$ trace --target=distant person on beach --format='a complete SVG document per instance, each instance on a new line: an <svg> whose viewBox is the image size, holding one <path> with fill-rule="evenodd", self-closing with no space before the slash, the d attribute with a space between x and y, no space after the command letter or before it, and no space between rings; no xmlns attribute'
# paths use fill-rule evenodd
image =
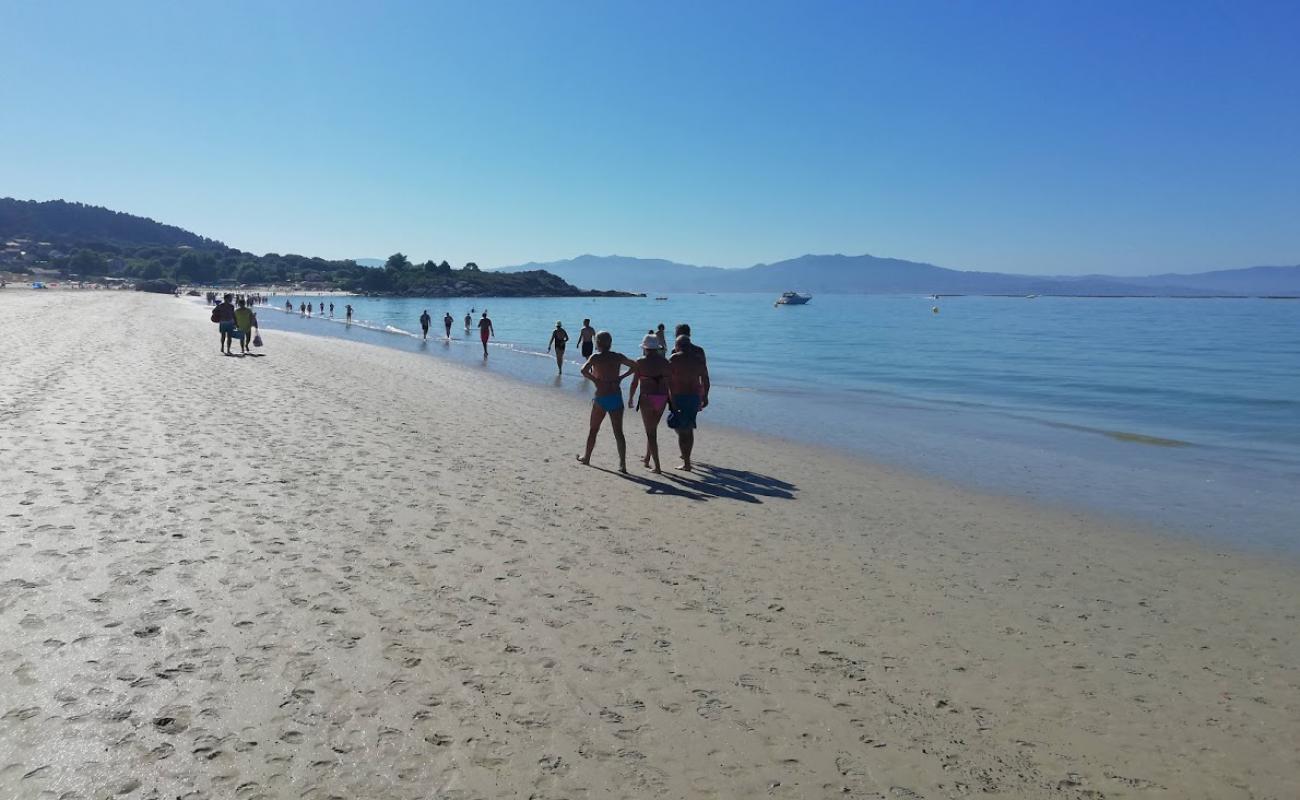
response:
<svg viewBox="0 0 1300 800"><path fill-rule="evenodd" d="M678 468L687 471L692 471L692 455L697 414L708 406L709 378L703 350L693 345L688 335L679 335L676 340L674 352L669 360L670 416L668 425L677 431L682 461Z"/></svg>
<svg viewBox="0 0 1300 800"><path fill-rule="evenodd" d="M601 423L607 415L610 419L617 446L620 473L626 474L626 443L623 428L623 415L624 407L620 384L622 380L633 373L637 364L620 353L611 351L612 335L606 331L601 331L593 337L598 352L588 358L582 368L582 375L597 384L590 417L590 426L584 455L577 457L582 464L589 464Z"/></svg>
<svg viewBox="0 0 1300 800"><path fill-rule="evenodd" d="M227 355L232 355L231 348L233 341L233 333L236 327L235 318L235 308L231 301L233 295L225 294L221 303L214 307L211 318L218 323L219 327L221 352Z"/></svg>
<svg viewBox="0 0 1300 800"><path fill-rule="evenodd" d="M485 358L488 356L488 342L490 337L494 336L494 332L491 321L485 309L478 324L481 342L483 347L483 354Z"/></svg>
<svg viewBox="0 0 1300 800"><path fill-rule="evenodd" d="M431 322L431 317L426 308L421 315L419 321L423 334L423 339L427 340L428 332Z"/></svg>
<svg viewBox="0 0 1300 800"><path fill-rule="evenodd" d="M647 449L642 463L649 468L653 459L653 473L660 474L661 468L657 436L657 429L668 403L670 365L658 338L653 331L647 333L641 344L643 355L635 363L635 368L629 391L629 405L634 403L640 412L647 435ZM640 391L639 401L636 394L639 387Z"/></svg>
<svg viewBox="0 0 1300 800"><path fill-rule="evenodd" d="M293 309L292 310L292 305L291 301L286 300L285 307L287 313L291 313Z"/></svg>
<svg viewBox="0 0 1300 800"><path fill-rule="evenodd" d="M464 324L465 332L469 333L472 327L472 317L471 313L466 313L464 320Z"/></svg>
<svg viewBox="0 0 1300 800"><path fill-rule="evenodd" d="M254 328L258 327L256 315L242 298L237 304L234 314L235 324L241 335L241 354L248 354Z"/></svg>
<svg viewBox="0 0 1300 800"><path fill-rule="evenodd" d="M319 313L323 316L325 312L325 306L324 302L320 302L319 305Z"/></svg>
<svg viewBox="0 0 1300 800"><path fill-rule="evenodd" d="M659 349L665 353L668 351L667 345L665 327L664 323L659 323L654 335L655 335L659 343Z"/></svg>
<svg viewBox="0 0 1300 800"><path fill-rule="evenodd" d="M353 314L353 307L349 304L345 306L346 320L349 324L351 322Z"/></svg>
<svg viewBox="0 0 1300 800"><path fill-rule="evenodd" d="M335 311L335 307L334 303L331 302L329 305L329 309L330 317L333 318Z"/></svg>
<svg viewBox="0 0 1300 800"><path fill-rule="evenodd" d="M586 359L590 358L593 352L593 342L596 332L590 323L590 319L583 319L583 326L580 330L579 337L580 350L583 358Z"/></svg>
<svg viewBox="0 0 1300 800"><path fill-rule="evenodd" d="M451 330L454 320L449 311L445 312L444 319L443 318L446 339L450 340Z"/></svg>
<svg viewBox="0 0 1300 800"><path fill-rule="evenodd" d="M564 329L561 321L557 321L555 329L552 333L548 345L547 353L551 353L553 348L555 354L558 372L562 375L563 358L569 337L566 330Z"/></svg>

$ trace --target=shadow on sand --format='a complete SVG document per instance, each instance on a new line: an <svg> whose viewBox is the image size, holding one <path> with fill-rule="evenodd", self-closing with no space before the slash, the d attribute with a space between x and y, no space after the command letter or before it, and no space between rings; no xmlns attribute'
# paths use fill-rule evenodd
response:
<svg viewBox="0 0 1300 800"><path fill-rule="evenodd" d="M666 471L661 475L630 473L626 475L598 466L594 468L645 486L648 494L683 497L692 500L727 499L756 504L761 504L764 498L794 499L797 487L789 482L747 470L738 470L696 462L693 472Z"/></svg>

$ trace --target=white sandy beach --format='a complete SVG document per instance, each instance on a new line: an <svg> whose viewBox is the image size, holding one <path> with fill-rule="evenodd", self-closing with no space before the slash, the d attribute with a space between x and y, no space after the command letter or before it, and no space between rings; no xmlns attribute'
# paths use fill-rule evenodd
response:
<svg viewBox="0 0 1300 800"><path fill-rule="evenodd" d="M603 433L592 470L574 463L588 419L585 402L429 356L269 331L260 358L222 358L205 310L167 295L0 291L0 797L9 798L707 798L951 798L990 794L1013 798L1300 798L1300 595L1297 564L1228 552L1108 521L983 495L828 454L712 429L703 413L694 474L616 476L612 437ZM627 417L632 453L644 443L638 417Z"/></svg>

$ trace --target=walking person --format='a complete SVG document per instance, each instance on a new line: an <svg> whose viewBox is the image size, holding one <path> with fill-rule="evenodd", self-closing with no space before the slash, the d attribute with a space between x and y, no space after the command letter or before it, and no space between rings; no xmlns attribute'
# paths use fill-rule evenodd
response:
<svg viewBox="0 0 1300 800"><path fill-rule="evenodd" d="M636 362L629 390L629 404L634 404L641 414L647 437L647 448L642 463L649 468L652 460L654 474L662 474L657 437L657 430L668 403L670 365L654 332L648 332L641 344L643 355ZM640 393L639 400L636 393L639 387Z"/></svg>
<svg viewBox="0 0 1300 800"><path fill-rule="evenodd" d="M472 326L472 313L466 313L464 320L464 328L466 334L470 333Z"/></svg>
<svg viewBox="0 0 1300 800"><path fill-rule="evenodd" d="M483 351L484 358L488 357L488 341L494 334L492 323L488 316L487 312L485 309L478 324Z"/></svg>
<svg viewBox="0 0 1300 800"><path fill-rule="evenodd" d="M329 313L331 320L334 316L335 312L335 304L331 302L329 305Z"/></svg>
<svg viewBox="0 0 1300 800"><path fill-rule="evenodd" d="M557 321L555 330L552 333L548 345L547 352L550 353L554 348L558 373L562 374L563 359L567 343L569 336L563 326L561 321Z"/></svg>
<svg viewBox="0 0 1300 800"><path fill-rule="evenodd" d="M443 321L445 330L445 336L447 340L450 340L450 333L454 320L449 311L445 312Z"/></svg>
<svg viewBox="0 0 1300 800"><path fill-rule="evenodd" d="M353 307L349 304L345 306L346 318L346 322L350 324L352 320L353 312Z"/></svg>
<svg viewBox="0 0 1300 800"><path fill-rule="evenodd" d="M587 359L582 368L582 375L597 384L590 416L590 426L584 454L577 459L585 465L589 465L601 423L607 415L610 419L617 446L620 473L626 474L626 443L623 428L623 399L620 382L634 371L636 364L621 353L612 352L612 335L606 331L601 331L593 338L598 351Z"/></svg>
<svg viewBox="0 0 1300 800"><path fill-rule="evenodd" d="M241 354L249 354L254 328L258 328L256 315L242 298L237 304L234 314L236 328L240 334L241 348Z"/></svg>
<svg viewBox="0 0 1300 800"><path fill-rule="evenodd" d="M686 323L680 323L675 326L675 331L674 335L675 339L685 336L691 341L691 350L700 357L701 361L706 361L706 357L704 349L695 344L692 335L691 326ZM707 382L707 365L705 368L705 378Z"/></svg>
<svg viewBox="0 0 1300 800"><path fill-rule="evenodd" d="M214 307L211 317L212 321L218 323L219 327L221 352L226 355L233 355L231 349L235 327L235 308L231 301L233 296L225 293L222 302Z"/></svg>
<svg viewBox="0 0 1300 800"><path fill-rule="evenodd" d="M428 332L431 322L431 317L426 308L418 319L422 330L424 340L427 340Z"/></svg>
<svg viewBox="0 0 1300 800"><path fill-rule="evenodd" d="M659 343L660 350L666 353L668 349L667 346L665 327L664 323L659 323L654 334L656 337Z"/></svg>
<svg viewBox="0 0 1300 800"><path fill-rule="evenodd" d="M679 469L691 471L695 429L698 413L708 406L708 395L710 386L706 362L702 348L694 347L688 335L679 335L675 342L675 349L669 361L670 414L667 425L676 430L682 459Z"/></svg>
<svg viewBox="0 0 1300 800"><path fill-rule="evenodd" d="M596 332L590 323L590 319L583 319L583 326L580 330L579 335L579 342L581 354L584 359L590 358L593 352L593 343Z"/></svg>

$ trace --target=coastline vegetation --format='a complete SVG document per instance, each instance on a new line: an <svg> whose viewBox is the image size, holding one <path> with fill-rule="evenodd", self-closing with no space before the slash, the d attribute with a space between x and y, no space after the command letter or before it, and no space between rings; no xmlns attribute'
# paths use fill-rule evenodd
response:
<svg viewBox="0 0 1300 800"><path fill-rule="evenodd" d="M446 261L414 264L402 253L393 254L382 268L364 266L351 259L333 260L294 254L253 254L168 224L103 208L59 200L42 202L0 198L0 271L47 280L128 283L147 291L165 291L178 285L223 286L285 286L312 291L335 290L369 294L419 296L627 296L621 292L586 292L543 270L512 273L485 272L472 262L456 270Z"/></svg>

